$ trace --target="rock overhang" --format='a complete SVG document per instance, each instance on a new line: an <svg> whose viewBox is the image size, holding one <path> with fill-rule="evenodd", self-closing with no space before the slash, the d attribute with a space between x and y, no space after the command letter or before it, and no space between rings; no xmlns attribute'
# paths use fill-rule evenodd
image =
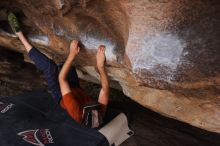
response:
<svg viewBox="0 0 220 146"><path fill-rule="evenodd" d="M58 1L41 1L35 2L23 0L15 1L5 1L0 2L1 7L11 9L15 8L17 12L21 13L23 25L29 27L26 31L31 42L38 47L45 53L58 62L64 60L68 50L68 46L71 39L79 39L82 44L82 52L76 63L81 71L85 71L90 77L96 77L95 70L91 69L95 64L95 50L100 43L106 45L107 53L108 72L112 80L117 81L122 87L124 92L137 102L151 109L160 113L208 130L219 132L218 126L220 121L217 116L219 112L219 77L220 67L217 62L220 62L219 35L219 2L216 0L210 2L206 2L201 0L194 2L187 0L182 1L166 0L159 1L155 0L125 1L107 0L99 1L95 0L85 1L84 5L78 1L72 0ZM1 45L16 50L20 51L21 46L11 33L3 32L0 37ZM195 112L189 113L188 109ZM214 121L209 122L210 117Z"/></svg>

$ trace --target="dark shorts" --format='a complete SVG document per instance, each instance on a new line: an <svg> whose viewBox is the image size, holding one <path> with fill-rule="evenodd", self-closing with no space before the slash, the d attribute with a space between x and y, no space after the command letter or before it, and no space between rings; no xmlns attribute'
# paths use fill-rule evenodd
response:
<svg viewBox="0 0 220 146"><path fill-rule="evenodd" d="M58 79L59 71L62 66L63 65L58 66L54 61L50 59L42 53L35 48L32 48L29 52L28 54L31 59L35 64L38 70L39 70L44 73L43 74L48 86L48 89L56 103L59 103L62 97L60 89L60 87ZM67 77L67 79L71 88L79 88L80 86L79 81L75 67L71 67L71 68Z"/></svg>

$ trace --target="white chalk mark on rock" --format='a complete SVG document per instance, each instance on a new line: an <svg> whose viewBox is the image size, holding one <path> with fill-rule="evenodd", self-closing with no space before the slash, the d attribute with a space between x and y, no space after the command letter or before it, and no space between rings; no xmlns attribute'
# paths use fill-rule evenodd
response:
<svg viewBox="0 0 220 146"><path fill-rule="evenodd" d="M136 49L134 52L128 53L130 59L132 64L133 68L132 67L134 73L138 73L139 71L144 69L153 73L155 72L155 67L157 66L164 67L168 69L172 72L176 70L177 66L180 62L180 58L183 51L186 45L185 44L177 35L169 33L164 32L160 32L153 35L147 35L143 40L139 40L140 44L141 47Z"/></svg>

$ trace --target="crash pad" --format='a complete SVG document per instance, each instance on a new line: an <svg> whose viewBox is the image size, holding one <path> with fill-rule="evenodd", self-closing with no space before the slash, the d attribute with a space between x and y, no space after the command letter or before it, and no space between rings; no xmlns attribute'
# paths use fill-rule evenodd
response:
<svg viewBox="0 0 220 146"><path fill-rule="evenodd" d="M56 105L52 98L44 91L36 91L34 92L29 92L21 95L10 97L6 97L0 98L0 146L29 146L33 145L42 146L102 146L108 146L109 144L106 138L100 133L94 129L84 127L73 120L67 114L63 109Z"/></svg>

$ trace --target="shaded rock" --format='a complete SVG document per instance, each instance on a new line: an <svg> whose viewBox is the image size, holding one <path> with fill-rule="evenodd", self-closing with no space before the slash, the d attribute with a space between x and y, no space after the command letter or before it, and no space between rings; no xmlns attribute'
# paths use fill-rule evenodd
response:
<svg viewBox="0 0 220 146"><path fill-rule="evenodd" d="M30 91L44 87L42 78L41 78L39 73L36 72L36 69L33 64L28 63L24 62L23 54L8 50L4 48L0 48L0 94L1 92L0 97L11 96L13 96L26 91Z"/></svg>
<svg viewBox="0 0 220 146"><path fill-rule="evenodd" d="M220 34L220 2L216 0L207 1L203 0L194 1L186 0L139 0L131 1L123 0L119 1L115 0L105 0L101 1L97 0L58 0L54 1L50 0L46 1L40 0L36 1L24 0L2 0L0 4L1 10L0 16L4 16L4 9L16 11L24 26L24 31L27 35L30 41L44 53L57 62L63 62L68 51L69 42L73 39L80 39L82 50L75 63L81 78L94 82L98 82L98 74L94 71L96 47L100 44L106 45L107 50L106 54L108 67L108 73L117 88L121 87L125 94L142 105L164 115L180 120L204 129L216 132L220 132L220 92L219 88L220 80L220 40L219 42ZM24 53L23 47L14 35L10 31L5 19L0 19L0 40L1 46Z"/></svg>

